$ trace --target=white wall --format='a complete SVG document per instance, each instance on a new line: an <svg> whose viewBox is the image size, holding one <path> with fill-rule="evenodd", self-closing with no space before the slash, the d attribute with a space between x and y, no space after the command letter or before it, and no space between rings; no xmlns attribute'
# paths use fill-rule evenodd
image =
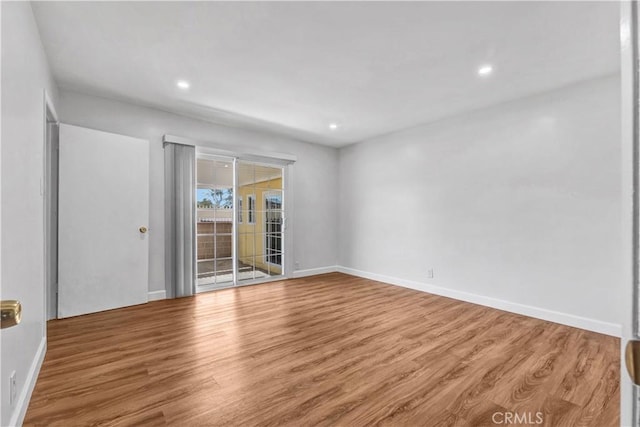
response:
<svg viewBox="0 0 640 427"><path fill-rule="evenodd" d="M56 88L50 73L29 3L1 2L2 46L1 60L2 64L1 197L2 224L1 251L2 260L1 283L1 298L6 299L19 299L23 305L23 319L20 325L0 332L1 355L0 384L1 413L0 424L5 426L21 422L45 348L44 264L43 257L44 244L43 223L44 200L40 193L40 181L43 175L44 105L43 90L47 88L55 103L56 97ZM16 370L18 402L13 408L9 403L9 375Z"/></svg>
<svg viewBox="0 0 640 427"><path fill-rule="evenodd" d="M291 227L294 237L294 262L298 264L297 271L337 265L338 240L337 229L338 149L296 141L289 138L219 125L142 106L61 90L58 111L61 122L147 139L150 144L150 291L164 290L164 152L162 146L162 135L168 134L225 145L237 145L245 147L254 147L262 151L273 151L295 154L298 159L294 167L293 177L294 199L294 220Z"/></svg>
<svg viewBox="0 0 640 427"><path fill-rule="evenodd" d="M497 306L538 315L550 310L568 316L546 316L610 334L619 333L618 295L622 295L621 270L621 165L619 76L609 76L369 140L340 150L340 264L360 274L372 273L455 296L482 296L477 300ZM434 268L434 279L427 279L427 270Z"/></svg>

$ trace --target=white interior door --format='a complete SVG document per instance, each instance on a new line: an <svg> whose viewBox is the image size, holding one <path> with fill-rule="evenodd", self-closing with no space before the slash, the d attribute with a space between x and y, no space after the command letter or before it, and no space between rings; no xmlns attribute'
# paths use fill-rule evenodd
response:
<svg viewBox="0 0 640 427"><path fill-rule="evenodd" d="M148 226L149 206L149 150L148 141L126 136L61 124L59 135L59 274L58 317L67 317L148 302L148 236L140 228Z"/></svg>

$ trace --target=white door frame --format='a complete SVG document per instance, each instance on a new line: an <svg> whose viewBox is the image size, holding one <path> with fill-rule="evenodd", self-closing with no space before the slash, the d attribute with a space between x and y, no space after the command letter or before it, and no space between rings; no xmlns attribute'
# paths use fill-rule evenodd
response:
<svg viewBox="0 0 640 427"><path fill-rule="evenodd" d="M57 173L58 168L57 163L57 156L53 156L53 152L58 148L52 146L49 125L51 123L59 124L59 119L52 100L46 89L43 92L43 168L41 184L41 194L43 197L43 231L44 287L44 326L43 336L46 336L46 321L57 317L57 302L52 303L53 299L57 299L57 283L51 283L50 279L53 260L53 254L50 249L53 244L57 245L57 237L56 242L52 242L52 225L51 221L53 214L53 203L57 203L57 199L52 201L52 193L51 189L53 173ZM52 164L55 158L56 164Z"/></svg>

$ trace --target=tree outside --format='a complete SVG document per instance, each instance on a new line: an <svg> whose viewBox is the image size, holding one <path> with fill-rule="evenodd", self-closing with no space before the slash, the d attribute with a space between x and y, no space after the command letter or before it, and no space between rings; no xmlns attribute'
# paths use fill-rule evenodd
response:
<svg viewBox="0 0 640 427"><path fill-rule="evenodd" d="M197 189L197 206L203 208L231 209L233 205L233 193L232 189L220 189L216 188L214 189L208 188L210 189Z"/></svg>

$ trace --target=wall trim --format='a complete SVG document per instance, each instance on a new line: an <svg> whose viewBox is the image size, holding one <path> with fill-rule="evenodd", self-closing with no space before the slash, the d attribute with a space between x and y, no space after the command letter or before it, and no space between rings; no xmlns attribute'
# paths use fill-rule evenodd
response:
<svg viewBox="0 0 640 427"><path fill-rule="evenodd" d="M337 271L351 275L420 291L502 310L543 320L617 337L622 337L622 325L606 322L574 315L494 298L446 288L440 286L363 271L338 265Z"/></svg>
<svg viewBox="0 0 640 427"><path fill-rule="evenodd" d="M298 270L294 271L292 277L295 278L299 278L316 275L337 272L340 267L336 265L328 266L316 268L302 270Z"/></svg>
<svg viewBox="0 0 640 427"><path fill-rule="evenodd" d="M38 349L30 367L26 380L17 401L9 423L10 426L21 426L23 423L37 379L46 354L47 342L46 337L42 337L42 339Z"/></svg>
<svg viewBox="0 0 640 427"><path fill-rule="evenodd" d="M150 301L161 300L166 299L166 290L158 290L154 291L149 291L148 294L148 301Z"/></svg>

